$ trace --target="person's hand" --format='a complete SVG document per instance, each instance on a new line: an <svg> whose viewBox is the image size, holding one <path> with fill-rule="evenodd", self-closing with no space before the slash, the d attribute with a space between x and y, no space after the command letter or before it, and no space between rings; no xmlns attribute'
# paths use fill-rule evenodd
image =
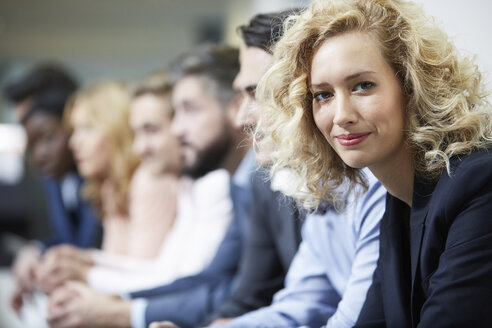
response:
<svg viewBox="0 0 492 328"><path fill-rule="evenodd" d="M100 294L92 290L85 285L78 282L68 282L63 286L55 290L50 297L47 320L51 328L80 328L85 327L89 328L118 327L131 327L131 319L130 315L131 309L131 302L123 300L118 297Z"/></svg>
<svg viewBox="0 0 492 328"><path fill-rule="evenodd" d="M235 319L233 318L220 318L215 320L209 325L212 326L225 325Z"/></svg>
<svg viewBox="0 0 492 328"><path fill-rule="evenodd" d="M16 284L15 290L14 291L11 297L10 302L11 307L18 315L23 305L23 300L24 296L28 296L31 295L31 290L26 289L20 284Z"/></svg>
<svg viewBox="0 0 492 328"><path fill-rule="evenodd" d="M92 265L94 264L93 255L92 256L93 251L79 248L75 246L68 244L63 244L61 245L52 247L46 252L45 256L56 256L66 258L70 258L77 262L84 263Z"/></svg>
<svg viewBox="0 0 492 328"><path fill-rule="evenodd" d="M69 280L86 281L88 272L93 265L93 261L91 253L69 245L60 245L52 248L48 250L40 263L36 272L36 279L35 284L37 288L47 294L49 294L55 289L64 283Z"/></svg>
<svg viewBox="0 0 492 328"><path fill-rule="evenodd" d="M36 245L29 244L21 249L16 258L12 267L12 272L18 284L22 290L27 290L31 289L34 283L35 279L35 269L39 263L41 259L41 251Z"/></svg>
<svg viewBox="0 0 492 328"><path fill-rule="evenodd" d="M169 321L165 321L161 322L152 322L149 326L148 328L179 328L178 326L173 323Z"/></svg>

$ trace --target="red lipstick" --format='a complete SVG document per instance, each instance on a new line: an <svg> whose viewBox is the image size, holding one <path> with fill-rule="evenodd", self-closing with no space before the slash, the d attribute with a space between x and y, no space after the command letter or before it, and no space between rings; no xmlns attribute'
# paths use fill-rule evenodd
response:
<svg viewBox="0 0 492 328"><path fill-rule="evenodd" d="M369 133L358 133L354 134L344 134L336 136L337 139L341 146L353 146L358 144L364 141L371 134Z"/></svg>

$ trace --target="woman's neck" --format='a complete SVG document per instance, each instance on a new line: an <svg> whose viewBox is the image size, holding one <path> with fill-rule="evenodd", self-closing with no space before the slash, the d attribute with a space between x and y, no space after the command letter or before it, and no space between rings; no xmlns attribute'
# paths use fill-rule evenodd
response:
<svg viewBox="0 0 492 328"><path fill-rule="evenodd" d="M391 195L401 200L411 207L412 206L413 188L415 170L413 164L412 155L408 146L404 146L402 150L397 155L381 164L369 168Z"/></svg>

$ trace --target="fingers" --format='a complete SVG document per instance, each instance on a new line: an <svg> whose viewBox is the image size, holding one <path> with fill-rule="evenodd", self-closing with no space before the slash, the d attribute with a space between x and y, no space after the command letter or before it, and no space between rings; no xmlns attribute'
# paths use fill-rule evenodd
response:
<svg viewBox="0 0 492 328"><path fill-rule="evenodd" d="M82 326L82 319L78 313L75 302L70 302L55 308L50 308L47 318L46 318L51 328L73 328Z"/></svg>
<svg viewBox="0 0 492 328"><path fill-rule="evenodd" d="M50 271L41 272L41 273L37 275L35 283L36 287L40 290L47 294L51 294L54 290L63 285L63 284L69 277L66 272L63 271L58 268L54 268Z"/></svg>
<svg viewBox="0 0 492 328"><path fill-rule="evenodd" d="M80 280L85 281L85 278L89 269L85 264L81 264L81 262L75 262L71 259L65 257L51 254L51 256L46 258L39 267L36 276L36 285L39 289L48 294L52 292L56 288L60 286L68 280Z"/></svg>
<svg viewBox="0 0 492 328"><path fill-rule="evenodd" d="M79 296L79 294L75 291L66 285L56 289L50 296L49 301L49 306L52 307L58 307L69 302Z"/></svg>
<svg viewBox="0 0 492 328"><path fill-rule="evenodd" d="M39 263L40 262L41 254L39 249L32 245L28 245L23 248L17 256L13 265L12 271L17 281L22 285L28 288L32 287L34 279L34 270Z"/></svg>
<svg viewBox="0 0 492 328"><path fill-rule="evenodd" d="M64 286L67 290L68 291L74 295L76 295L83 298L86 297L92 293L96 293L94 291L90 289L87 285L82 283L78 281L67 281Z"/></svg>
<svg viewBox="0 0 492 328"><path fill-rule="evenodd" d="M50 297L49 303L47 320L52 328L78 327L81 321L77 311L78 293L64 286L55 290Z"/></svg>
<svg viewBox="0 0 492 328"><path fill-rule="evenodd" d="M19 314L23 304L23 295L24 291L22 287L18 285L17 286L11 298L10 304L12 309L18 314Z"/></svg>
<svg viewBox="0 0 492 328"><path fill-rule="evenodd" d="M47 252L46 256L51 257L55 257L59 259L69 259L75 262L80 262L86 264L93 265L93 259L92 252L86 250L80 249L72 245L64 244L59 246L54 247Z"/></svg>

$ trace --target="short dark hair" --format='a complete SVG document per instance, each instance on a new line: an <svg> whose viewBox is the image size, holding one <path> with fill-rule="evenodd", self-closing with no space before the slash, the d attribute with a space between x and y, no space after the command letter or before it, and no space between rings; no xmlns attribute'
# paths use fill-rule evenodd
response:
<svg viewBox="0 0 492 328"><path fill-rule="evenodd" d="M15 103L19 103L31 98L35 97L47 90L52 90L57 89L67 93L73 93L77 88L77 82L66 70L59 66L54 64L42 64L34 68L18 80L8 85L4 90L4 94L7 99Z"/></svg>
<svg viewBox="0 0 492 328"><path fill-rule="evenodd" d="M303 9L301 8L292 8L280 12L261 14L256 15L250 20L248 24L240 26L237 29L246 45L260 48L271 54L272 52L272 47L282 36L284 32L284 22L289 16L300 13Z"/></svg>
<svg viewBox="0 0 492 328"><path fill-rule="evenodd" d="M211 91L217 99L223 105L227 105L236 93L232 87L233 82L235 77L239 71L240 66L239 61L239 52L237 48L227 46L215 45L203 45L179 57L178 60L171 64L169 70L171 83L174 85L186 76L195 76L203 78L207 80L207 87L211 85Z"/></svg>
<svg viewBox="0 0 492 328"><path fill-rule="evenodd" d="M53 88L44 90L34 98L32 103L29 108L27 113L22 119L21 123L25 124L32 115L36 113L41 113L49 115L58 119L62 121L64 113L66 104L69 98L72 94L72 92L68 90L60 88Z"/></svg>

